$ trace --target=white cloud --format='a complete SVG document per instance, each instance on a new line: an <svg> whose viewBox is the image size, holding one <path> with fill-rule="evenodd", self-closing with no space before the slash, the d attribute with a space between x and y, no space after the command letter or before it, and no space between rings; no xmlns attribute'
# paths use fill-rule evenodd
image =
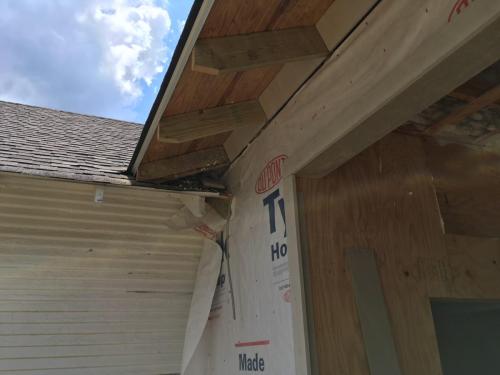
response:
<svg viewBox="0 0 500 375"><path fill-rule="evenodd" d="M132 3L124 0L114 0L95 4L77 16L76 18L83 27L93 29L99 36L104 49L104 57L100 67L104 73L111 75L123 94L128 95L135 100L142 94L139 82L144 81L149 87L155 75L162 71L167 58L166 46L162 43L171 28L171 21L167 11L155 5L152 1L144 0Z"/></svg>
<svg viewBox="0 0 500 375"><path fill-rule="evenodd" d="M143 87L152 85L154 78L163 71L168 59L166 40L172 28L172 22L166 9L151 0L62 0L58 1L16 0L1 0L0 6L0 99L20 102L106 116L119 117L125 112L130 117L133 105L143 96Z"/></svg>

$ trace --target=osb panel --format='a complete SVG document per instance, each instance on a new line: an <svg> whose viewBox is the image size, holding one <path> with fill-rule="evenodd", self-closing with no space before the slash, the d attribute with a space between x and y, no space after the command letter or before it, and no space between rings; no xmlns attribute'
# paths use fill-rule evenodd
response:
<svg viewBox="0 0 500 375"><path fill-rule="evenodd" d="M334 0L256 0L252 1L234 0L217 0L212 9L201 33L200 38L212 37L257 32L261 31L304 26L315 24ZM164 114L166 116L258 98L282 67L281 65L261 68L239 73L229 73L216 76L191 71L189 60ZM145 162L166 158L205 148L223 144L230 133L226 133L183 144L163 144L154 138L143 160Z"/></svg>

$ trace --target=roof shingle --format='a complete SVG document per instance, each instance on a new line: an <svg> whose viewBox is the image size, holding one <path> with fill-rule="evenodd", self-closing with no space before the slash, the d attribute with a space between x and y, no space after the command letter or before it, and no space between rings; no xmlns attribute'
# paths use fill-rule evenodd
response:
<svg viewBox="0 0 500 375"><path fill-rule="evenodd" d="M67 112L0 101L0 171L15 172L40 176L64 178L96 182L119 183L129 183L129 178L125 173L142 130L142 125L122 121Z"/></svg>

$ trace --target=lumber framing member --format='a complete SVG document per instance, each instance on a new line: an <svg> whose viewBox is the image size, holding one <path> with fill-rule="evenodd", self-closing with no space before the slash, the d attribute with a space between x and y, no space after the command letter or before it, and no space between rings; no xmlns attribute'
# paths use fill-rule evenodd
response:
<svg viewBox="0 0 500 375"><path fill-rule="evenodd" d="M471 115L485 107L494 103L500 99L500 85L497 85L480 96L474 99L462 108L461 108L450 114L441 120L432 125L427 131L428 134L435 134L448 125L455 125L461 122Z"/></svg>
<svg viewBox="0 0 500 375"><path fill-rule="evenodd" d="M218 168L226 165L230 162L222 145L213 148L197 151L179 156L154 161L142 164L138 170L137 181L167 181Z"/></svg>
<svg viewBox="0 0 500 375"><path fill-rule="evenodd" d="M197 111L176 115L165 118L160 121L158 136L159 141L170 143L180 143L194 140L221 133L228 132L241 127L256 125L262 125L266 120L265 114L261 106L258 101L253 100Z"/></svg>
<svg viewBox="0 0 500 375"><path fill-rule="evenodd" d="M215 75L226 72L242 71L263 66L326 56L329 52L319 33L316 28L314 26L273 31L199 40L195 45L192 55L192 70Z"/></svg>
<svg viewBox="0 0 500 375"><path fill-rule="evenodd" d="M459 16L448 22L447 17L449 10L443 2L437 9L430 5L434 3L428 0L420 2L381 2L360 27L345 51L334 55L297 95L289 106L285 107L262 136L269 138L277 135L265 134L282 131L285 127L288 134L294 134L293 149L285 151L290 155L285 168L285 175L292 173L314 177L325 176L367 147L402 124L412 116L424 109L499 59L499 49L495 48L500 39L500 2L476 2ZM422 34L419 44L405 36L414 27L429 25ZM441 15L432 19L414 16L432 8ZM307 127L299 127L306 121L310 121ZM396 27L400 33L390 32Z"/></svg>

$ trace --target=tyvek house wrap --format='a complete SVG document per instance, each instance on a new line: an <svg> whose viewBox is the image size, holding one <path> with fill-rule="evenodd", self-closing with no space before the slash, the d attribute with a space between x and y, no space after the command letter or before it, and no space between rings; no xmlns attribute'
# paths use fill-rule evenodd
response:
<svg viewBox="0 0 500 375"><path fill-rule="evenodd" d="M281 169L286 159L286 155L277 155L266 160L259 155L247 170L237 186L233 186L232 192L237 194L233 206L233 213L225 232L229 256L224 258L205 330L186 374L218 374L257 373L278 375L294 373L294 365L292 335L292 326L285 217L286 204L283 198L281 184ZM234 297L234 317L228 263L229 261Z"/></svg>
<svg viewBox="0 0 500 375"><path fill-rule="evenodd" d="M193 195L184 195L179 198L184 203L184 207L167 220L166 224L171 229L177 231L196 231L205 238L203 242L203 247L197 271L185 334L182 357L181 374L199 373L199 370L192 371L196 365L193 361L193 356L199 345L208 320L221 267L222 255L222 249L215 240L217 233L221 232L226 222L212 207L206 204L204 197Z"/></svg>

